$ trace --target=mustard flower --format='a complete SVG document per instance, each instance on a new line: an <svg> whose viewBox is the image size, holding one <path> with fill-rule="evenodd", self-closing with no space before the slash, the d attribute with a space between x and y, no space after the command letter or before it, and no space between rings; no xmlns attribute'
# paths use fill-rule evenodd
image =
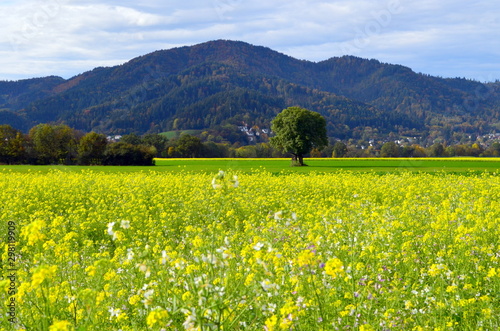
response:
<svg viewBox="0 0 500 331"><path fill-rule="evenodd" d="M325 273L335 279L336 278L342 276L344 272L344 268L343 264L341 260L337 258L333 258L329 260L328 260L325 265Z"/></svg>

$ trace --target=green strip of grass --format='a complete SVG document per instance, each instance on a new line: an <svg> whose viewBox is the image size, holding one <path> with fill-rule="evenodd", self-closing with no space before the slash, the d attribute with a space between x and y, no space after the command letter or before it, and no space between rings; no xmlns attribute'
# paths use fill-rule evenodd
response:
<svg viewBox="0 0 500 331"><path fill-rule="evenodd" d="M214 173L220 170L228 170L244 172L253 172L258 169L264 169L272 173L289 173L293 172L304 173L313 171L320 172L333 172L345 170L366 172L391 173L404 171L425 172L454 172L458 173L487 171L492 172L500 172L500 158L453 158L431 159L422 158L416 159L401 158L385 159L325 159L305 159L307 167L291 167L290 159L156 159L156 166L63 166L59 165L51 166L35 166L31 165L11 166L0 166L0 171L7 174L9 171L20 172L36 171L47 172L55 170L62 171L80 171L87 170L109 172L136 172L140 171L179 172L203 172Z"/></svg>
<svg viewBox="0 0 500 331"><path fill-rule="evenodd" d="M179 130L175 131L169 131L161 133L159 134L163 135L169 139L172 139L180 137L182 134L186 134L195 135L200 133L202 131L200 130L184 130L180 131Z"/></svg>
<svg viewBox="0 0 500 331"><path fill-rule="evenodd" d="M407 171L436 172L440 171L451 172L486 171L494 172L500 170L500 160L483 158L479 159L459 159L455 158L437 159L403 159L399 158L389 159L328 159L305 159L306 167L291 167L291 162L287 159L266 159L258 160L254 159L250 160L244 159L220 159L222 160L210 159L201 160L195 159L173 159L175 160L163 159L157 160L157 167L163 167L170 168L171 171L197 171L212 172L229 169L245 172L251 172L256 169L263 168L272 173L289 172L299 172L301 173L313 171L320 172L332 172L344 170L368 172L380 172L378 173Z"/></svg>

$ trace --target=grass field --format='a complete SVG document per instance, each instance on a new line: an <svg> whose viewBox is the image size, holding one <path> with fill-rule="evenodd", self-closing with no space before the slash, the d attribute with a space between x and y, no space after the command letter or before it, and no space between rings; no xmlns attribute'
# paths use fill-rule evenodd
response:
<svg viewBox="0 0 500 331"><path fill-rule="evenodd" d="M221 169L230 169L245 172L251 172L261 168L272 173L288 172L295 173L307 173L312 171L319 172L336 172L342 170L369 172L377 172L382 173L400 171L413 171L434 172L438 171L453 172L482 171L486 170L491 171L496 171L500 170L500 158L425 158L420 159L410 158L376 159L372 158L358 159L341 159L319 158L315 159L305 159L306 167L290 167L291 163L289 159L179 159L157 159L157 167L172 171L197 171L216 172Z"/></svg>
<svg viewBox="0 0 500 331"><path fill-rule="evenodd" d="M328 158L306 159L307 167L291 167L290 159L249 159L236 158L232 159L156 159L156 166L135 166L131 167L99 166L33 166L29 165L17 166L0 166L0 171L11 171L20 172L39 171L46 172L50 170L71 171L79 171L90 169L94 171L117 172L155 171L162 172L200 172L215 173L221 170L230 170L248 173L261 169L274 173L293 173L324 172L335 172L343 170L384 173L405 171L420 172L435 172L439 171L450 172L466 172L483 171L496 172L500 171L500 158L395 158L389 159L376 158L354 159L334 159Z"/></svg>
<svg viewBox="0 0 500 331"><path fill-rule="evenodd" d="M184 134L195 135L200 133L202 131L200 130L178 130L174 131L169 131L161 133L160 134L165 136L166 138L171 139L180 137L180 135Z"/></svg>

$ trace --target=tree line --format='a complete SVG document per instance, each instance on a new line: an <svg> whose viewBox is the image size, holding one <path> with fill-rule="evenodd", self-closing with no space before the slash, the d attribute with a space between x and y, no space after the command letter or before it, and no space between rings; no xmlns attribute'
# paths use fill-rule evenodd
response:
<svg viewBox="0 0 500 331"><path fill-rule="evenodd" d="M332 157L348 157L352 158L371 157L410 157L414 158L423 157L463 157L467 156L474 157L500 157L500 142L493 142L487 147L477 143L448 145L443 143L435 143L427 147L424 147L418 144L413 144L405 143L401 144L391 141L383 143L379 142L375 142L370 146L367 147L359 144L347 143L339 141L316 153L327 154L331 153Z"/></svg>
<svg viewBox="0 0 500 331"><path fill-rule="evenodd" d="M193 135L185 134L170 140L162 134L147 134L140 136L133 133L121 136L117 139L94 132L85 133L63 124L40 124L30 129L27 135L9 125L0 125L0 164L23 164L46 165L53 164L76 165L154 165L154 158L195 158L206 157L210 158L237 157L247 158L252 157L281 157L285 155L274 149L267 143L260 143L253 145L243 145L238 141L232 144L225 142L219 143L205 139Z"/></svg>
<svg viewBox="0 0 500 331"><path fill-rule="evenodd" d="M8 125L0 125L0 163L7 164L27 164L44 165L53 164L76 165L153 165L157 151L153 144L147 145L143 144L135 145L124 142L110 142L105 135L92 132L85 134L66 125L39 124L31 129L27 135Z"/></svg>
<svg viewBox="0 0 500 331"><path fill-rule="evenodd" d="M95 132L85 133L74 129L66 125L39 124L25 134L9 125L0 125L0 164L33 164L37 165L52 164L79 165L154 165L154 157L173 158L263 158L286 157L286 153L267 142L245 145L238 141L234 143L212 141L203 135L197 136L186 134L170 139L160 134L146 134L141 136L134 134L123 135L119 141L114 141L101 134ZM308 153L303 154L307 157L413 157L500 156L500 142L494 142L486 146L477 143L449 145L438 143L425 147L417 144L375 141L371 144L365 141L337 141L331 138L329 144L322 149L314 148Z"/></svg>

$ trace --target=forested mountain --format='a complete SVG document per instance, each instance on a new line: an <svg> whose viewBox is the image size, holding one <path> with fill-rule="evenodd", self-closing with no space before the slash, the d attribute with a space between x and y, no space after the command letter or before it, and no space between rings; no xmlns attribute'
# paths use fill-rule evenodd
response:
<svg viewBox="0 0 500 331"><path fill-rule="evenodd" d="M486 84L464 79L445 79L416 73L408 68L350 56L331 59L317 63L295 59L264 47L255 46L242 42L218 40L193 46L158 51L136 58L120 66L95 69L67 80L57 77L50 77L0 83L0 124L8 124L25 131L36 124L49 122L64 123L76 129L112 134L157 132L185 129L208 129L227 124L267 127L276 114L286 107L296 105L319 112L327 119L329 136L341 138L366 138L370 133L436 137L451 138L454 132L483 134L500 130L500 86L499 82Z"/></svg>

